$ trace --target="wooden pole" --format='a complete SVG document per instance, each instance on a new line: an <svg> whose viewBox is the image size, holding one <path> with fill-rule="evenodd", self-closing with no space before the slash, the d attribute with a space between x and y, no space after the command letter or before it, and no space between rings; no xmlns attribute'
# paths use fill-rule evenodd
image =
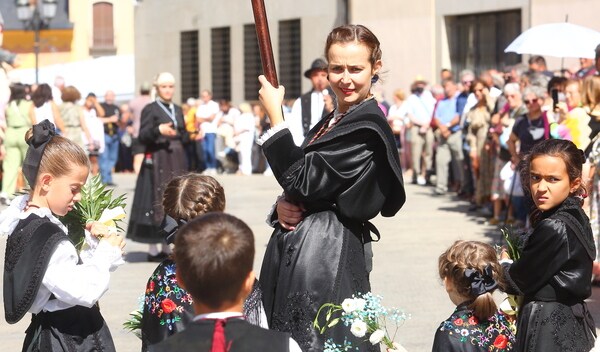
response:
<svg viewBox="0 0 600 352"><path fill-rule="evenodd" d="M267 80L275 87L279 87L274 59L269 30L267 17L264 2L264 0L251 0L255 21L255 25L257 36L263 72Z"/></svg>

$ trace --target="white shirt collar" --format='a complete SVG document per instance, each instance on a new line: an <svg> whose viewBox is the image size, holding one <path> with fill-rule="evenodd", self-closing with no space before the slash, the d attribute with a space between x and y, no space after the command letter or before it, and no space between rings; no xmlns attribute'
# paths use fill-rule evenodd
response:
<svg viewBox="0 0 600 352"><path fill-rule="evenodd" d="M26 211L24 211L25 208L29 199L29 195L22 195L13 199L9 207L0 213L0 235L9 235L13 232L20 220L26 219L29 215L34 214L40 217L47 217L50 221L58 226L68 235L67 227L57 218L53 215L50 209L43 207L39 208L31 207Z"/></svg>
<svg viewBox="0 0 600 352"><path fill-rule="evenodd" d="M239 318L243 318L243 314L240 312L214 312L212 313L201 314L196 316L195 316L193 320L196 321L204 320L209 319L218 319Z"/></svg>

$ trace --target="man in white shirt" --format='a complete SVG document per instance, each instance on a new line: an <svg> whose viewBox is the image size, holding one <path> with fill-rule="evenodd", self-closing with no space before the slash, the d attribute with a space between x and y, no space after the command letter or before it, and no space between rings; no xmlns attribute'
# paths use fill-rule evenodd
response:
<svg viewBox="0 0 600 352"><path fill-rule="evenodd" d="M204 159L206 168L205 172L209 175L216 175L217 161L216 157L215 144L217 128L217 121L214 119L220 110L218 103L212 100L212 93L208 90L203 90L200 95L199 104L196 111L196 121L199 126L200 133L204 135L203 142L203 147Z"/></svg>
<svg viewBox="0 0 600 352"><path fill-rule="evenodd" d="M411 157L413 165L413 171L412 184L426 185L426 172L432 170L432 160L434 136L431 127L431 122L436 101L430 91L426 89L427 83L421 78L417 78L411 86L411 94L406 102L408 115L411 123L410 133L411 141ZM424 158L423 169L421 164L422 156Z"/></svg>
<svg viewBox="0 0 600 352"><path fill-rule="evenodd" d="M328 64L323 59L317 59L312 62L311 68L304 72L304 76L310 79L312 84L312 89L294 101L290 115L286 116L288 124L296 145L300 146L309 130L323 118L329 114L333 109L333 97L330 90L327 75Z"/></svg>

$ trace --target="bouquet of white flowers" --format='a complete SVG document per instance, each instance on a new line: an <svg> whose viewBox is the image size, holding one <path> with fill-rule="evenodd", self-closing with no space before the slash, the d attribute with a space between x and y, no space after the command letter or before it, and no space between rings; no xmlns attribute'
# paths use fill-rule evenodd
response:
<svg viewBox="0 0 600 352"><path fill-rule="evenodd" d="M362 338L374 345L381 344L385 345L389 351L406 351L399 343L393 341L398 329L403 322L410 318L406 313L396 308L388 309L381 305L381 296L375 296L371 292L361 295L353 295L353 297L345 299L340 305L333 303L326 303L321 306L312 325L322 334L328 329L336 325L341 322L346 326L350 327L350 331L355 337ZM330 338L325 342L324 349L325 352L335 352L348 351L352 350L352 344L346 340L342 344L338 344ZM386 324L389 321L394 322L395 328L391 337ZM321 326L319 319L322 313L325 313L325 322Z"/></svg>

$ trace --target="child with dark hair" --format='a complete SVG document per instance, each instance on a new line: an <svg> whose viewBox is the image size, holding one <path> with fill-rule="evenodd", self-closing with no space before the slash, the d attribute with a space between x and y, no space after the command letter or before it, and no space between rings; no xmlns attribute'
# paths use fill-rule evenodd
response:
<svg viewBox="0 0 600 352"><path fill-rule="evenodd" d="M168 258L159 264L149 279L145 291L141 330L142 340L142 351L147 351L148 346L159 343L172 335L185 329L192 321L194 317L193 302L192 296L180 286L175 274L176 270L176 264L172 258ZM197 217L210 212L223 212L226 204L224 189L214 177L191 173L173 178L166 186L163 196L163 208L167 216L163 224L167 243L173 244L177 235L179 227ZM265 321L260 292L257 287L252 292L251 297L244 303L244 316L253 324L260 325L261 320Z"/></svg>
<svg viewBox="0 0 600 352"><path fill-rule="evenodd" d="M502 269L497 259L495 250L490 246L484 243L475 241L457 241L439 257L439 274L451 300L457 307L451 316L445 321L441 323L436 333L432 351L439 352L511 351L514 344L515 338L505 317L498 311L492 295L494 291L502 286Z"/></svg>
<svg viewBox="0 0 600 352"><path fill-rule="evenodd" d="M508 260L508 255L503 253L506 280L514 292L524 295L524 301L519 310L515 351L590 351L594 345L595 325L584 300L591 296L592 265L596 250L588 218L581 207L586 192L582 182L582 165L585 160L583 152L570 141L551 139L536 144L520 164L520 170L523 187L537 207L530 215L532 230L525 244L519 259L512 263Z"/></svg>
<svg viewBox="0 0 600 352"><path fill-rule="evenodd" d="M252 290L255 282L255 275L252 269L255 251L253 233L244 222L230 215L215 212L206 214L194 219L185 225L178 231L175 241L175 252L177 282L191 294L196 315L192 323L182 332L178 333L158 344L150 346L150 351L156 352L169 351L265 351L300 351L299 346L291 339L289 334L264 329L249 323L245 320L242 312L245 299Z"/></svg>

